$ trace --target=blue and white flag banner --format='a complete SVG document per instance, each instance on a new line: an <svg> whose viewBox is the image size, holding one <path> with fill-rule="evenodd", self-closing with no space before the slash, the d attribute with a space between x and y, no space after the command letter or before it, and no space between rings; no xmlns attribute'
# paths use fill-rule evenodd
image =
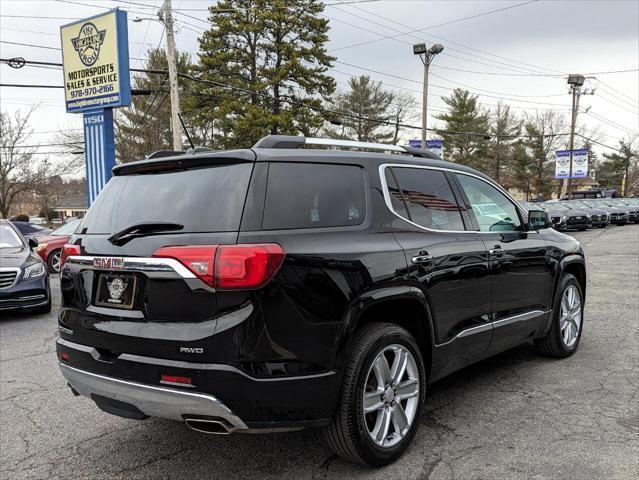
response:
<svg viewBox="0 0 639 480"><path fill-rule="evenodd" d="M579 178L584 178L588 176L588 149L572 149L572 172L570 172L570 150L556 150L555 179Z"/></svg>
<svg viewBox="0 0 639 480"><path fill-rule="evenodd" d="M443 158L443 144L444 144L443 140L439 140L435 139L436 140L426 140L427 144L426 146L428 150L436 154L441 158ZM416 148L422 148L422 141L419 139L409 140L409 146Z"/></svg>
<svg viewBox="0 0 639 480"><path fill-rule="evenodd" d="M112 109L108 108L85 112L83 115L85 146L85 156L88 202L89 206L91 205L101 190L111 177L111 171L115 164L115 152L114 139L113 116Z"/></svg>

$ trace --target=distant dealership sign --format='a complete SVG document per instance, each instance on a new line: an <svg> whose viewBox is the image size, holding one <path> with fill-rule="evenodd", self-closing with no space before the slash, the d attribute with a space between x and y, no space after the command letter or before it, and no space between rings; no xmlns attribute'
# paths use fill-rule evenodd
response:
<svg viewBox="0 0 639 480"><path fill-rule="evenodd" d="M588 149L576 149L572 151L572 172L570 172L570 150L560 150L556 151L555 179L578 178L584 178L588 176Z"/></svg>
<svg viewBox="0 0 639 480"><path fill-rule="evenodd" d="M427 140L427 149L432 152L436 154L441 158L443 158L443 140ZM414 140L409 140L409 144L411 147L420 148L422 147L422 142L418 139Z"/></svg>
<svg viewBox="0 0 639 480"><path fill-rule="evenodd" d="M101 108L110 108L130 105L131 101L129 67L127 23L125 11L116 9L103 14L78 21L61 27L61 34L66 108L67 112L79 112Z"/></svg>

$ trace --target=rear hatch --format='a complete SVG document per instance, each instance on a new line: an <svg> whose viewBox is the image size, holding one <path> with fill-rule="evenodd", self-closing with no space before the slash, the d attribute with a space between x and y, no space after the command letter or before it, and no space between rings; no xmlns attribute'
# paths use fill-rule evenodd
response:
<svg viewBox="0 0 639 480"><path fill-rule="evenodd" d="M213 361L213 336L219 310L215 290L209 279L217 246L236 243L246 197L254 164L251 151L239 159L213 158L206 160L145 162L121 168L105 187L89 210L77 233L70 241L75 246L67 250L68 256L61 275L63 309L60 315L63 337L66 329L73 331L68 340L95 347L106 357L126 353L195 361Z"/></svg>

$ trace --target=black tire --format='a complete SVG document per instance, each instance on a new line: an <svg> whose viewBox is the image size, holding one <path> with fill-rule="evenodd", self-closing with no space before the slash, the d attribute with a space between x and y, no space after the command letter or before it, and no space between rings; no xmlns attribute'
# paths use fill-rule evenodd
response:
<svg viewBox="0 0 639 480"><path fill-rule="evenodd" d="M584 305L583 298L583 291L576 277L571 274L565 274L560 281L558 288L554 306L552 323L549 330L545 336L539 339L535 340L534 344L537 351L546 356L557 358L565 358L574 354L578 347L583 330L583 309ZM571 346L567 346L562 338L560 321L561 311L561 303L564 293L569 286L575 286L579 294L579 298L581 305L581 322L578 334L575 343Z"/></svg>
<svg viewBox="0 0 639 480"><path fill-rule="evenodd" d="M59 273L59 269L56 269L53 264L53 260L54 260L56 254L59 255L61 254L61 249L58 249L51 252L50 253L47 259L47 264L49 273L51 273L55 274Z"/></svg>
<svg viewBox="0 0 639 480"><path fill-rule="evenodd" d="M339 407L335 416L325 430L325 437L329 446L335 453L348 461L365 464L376 467L387 465L399 458L409 446L418 426L421 411L425 396L426 382L422 356L415 340L409 332L396 325L384 323L373 323L364 327L356 333L344 369L344 375ZM368 374L377 355L387 347L396 343L404 347L412 354L417 366L419 385L416 409L412 423L404 436L397 444L387 447L378 446L369 435L363 410L363 396Z"/></svg>

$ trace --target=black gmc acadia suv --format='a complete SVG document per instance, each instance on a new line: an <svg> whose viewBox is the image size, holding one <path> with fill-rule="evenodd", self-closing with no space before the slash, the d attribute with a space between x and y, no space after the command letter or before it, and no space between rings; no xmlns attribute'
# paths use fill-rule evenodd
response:
<svg viewBox="0 0 639 480"><path fill-rule="evenodd" d="M193 150L185 153L157 154L144 161L119 165L63 251L61 278L62 299L57 346L60 368L73 393L89 397L106 412L136 420L154 416L183 421L194 430L217 433L323 427L332 450L348 460L379 466L392 462L404 452L414 436L428 384L476 361L531 340L543 354L563 358L575 353L581 336L586 285L585 258L578 241L552 229L545 211L526 212L502 188L480 172L407 147L279 136L262 138L252 149L229 151Z"/></svg>

